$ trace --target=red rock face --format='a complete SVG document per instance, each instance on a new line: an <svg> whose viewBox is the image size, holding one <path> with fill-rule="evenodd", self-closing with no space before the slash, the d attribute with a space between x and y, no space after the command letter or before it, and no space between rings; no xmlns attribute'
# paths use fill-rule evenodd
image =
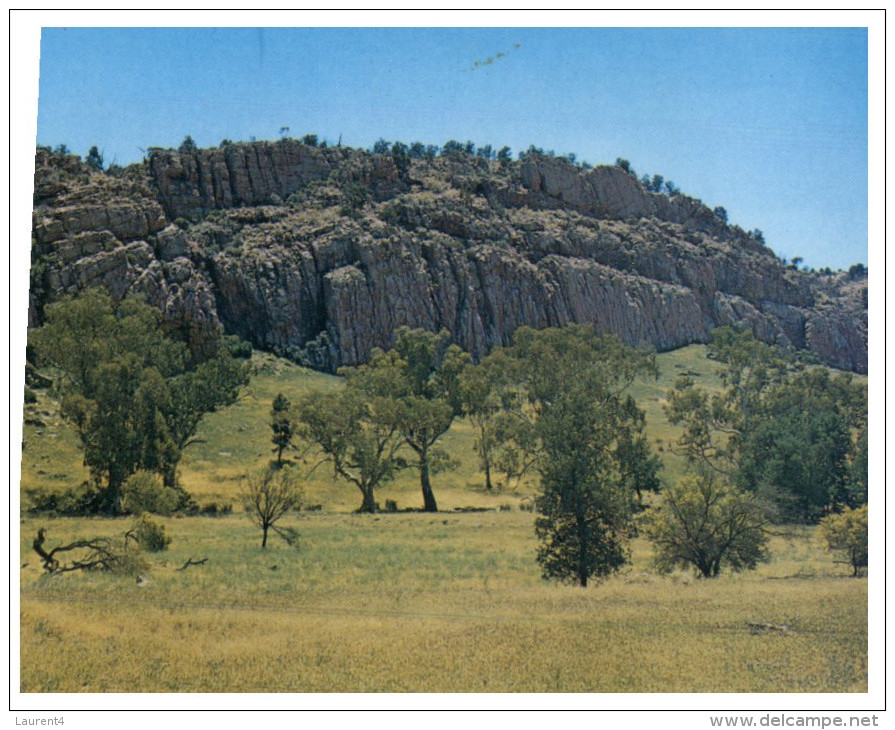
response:
<svg viewBox="0 0 895 730"><path fill-rule="evenodd" d="M460 155L399 165L392 157L343 148L323 149L285 140L182 152L156 149L145 165L129 168L121 178L88 171L75 160L39 152L35 185L34 252L40 276L33 276L31 324L39 323L42 303L91 286L104 286L116 296L139 291L172 318L186 318L240 335L260 347L294 355L302 349L317 366L333 368L365 361L373 347L389 347L394 329L403 325L450 331L456 342L476 356L509 341L517 327L588 323L629 343L668 349L708 340L713 327L730 324L747 325L762 340L814 350L827 364L864 373L867 367L866 282L846 282L845 275L824 278L784 267L767 247L719 219L696 199L650 193L619 167L599 167L585 172L561 159L532 157L509 165Z"/></svg>

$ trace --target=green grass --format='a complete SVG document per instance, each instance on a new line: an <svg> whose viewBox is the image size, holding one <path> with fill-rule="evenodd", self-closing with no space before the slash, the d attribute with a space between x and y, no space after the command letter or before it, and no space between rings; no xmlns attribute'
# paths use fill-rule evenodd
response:
<svg viewBox="0 0 895 730"><path fill-rule="evenodd" d="M240 478L248 468L260 468L273 457L268 421L271 403L279 391L293 402L309 391L340 388L341 379L320 374L262 354L255 357L255 374L236 404L206 417L200 426L198 437L200 442L188 448L181 463L181 481L199 502L236 503ZM643 379L635 383L630 391L646 414L648 438L663 460L662 478L672 482L678 479L686 468L685 458L672 453L671 447L681 431L668 423L662 408L665 395L680 375L688 374L702 387L719 390L718 364L705 358L705 346L694 345L658 355L660 372L658 379ZM473 446L474 436L472 425L466 419L458 419L440 443L457 462L456 468L433 477L436 496L442 509L462 507L496 507L502 503L516 504L534 492L535 485L523 482L515 490L500 494L487 494ZM360 494L354 487L334 480L330 469L323 465L312 472L305 483L308 502L322 504L326 510L355 510L360 504ZM409 470L378 492L378 501L384 505L386 499L395 500L401 509L421 507L422 499L416 474ZM309 473L317 462L312 453L303 458L293 452L289 457Z"/></svg>
<svg viewBox="0 0 895 730"><path fill-rule="evenodd" d="M236 504L241 480L248 471L261 469L275 457L269 424L272 402L278 393L282 393L293 403L309 392L333 389L341 386L341 379L312 371L262 353L257 353L252 360L253 372L249 385L243 389L235 404L206 416L200 425L195 442L186 448L180 467L180 481L199 503ZM325 469L320 468L308 484L309 499L346 508L352 504L353 497L346 486L334 490ZM286 452L286 458L294 457L296 452ZM309 471L313 463L307 463L305 471Z"/></svg>
<svg viewBox="0 0 895 730"><path fill-rule="evenodd" d="M73 427L61 417L58 404L43 391L37 391L38 403L26 406L23 427L23 443L21 484L23 495L30 489L38 488L53 491L60 491L80 484L89 477L89 471L84 467L80 442Z"/></svg>
<svg viewBox="0 0 895 730"><path fill-rule="evenodd" d="M674 445L681 432L680 428L671 425L665 416L663 409L667 392L672 389L676 380L685 375L693 379L697 386L713 392L720 392L722 385L718 372L720 364L707 358L705 345L693 345L658 355L659 376L655 379L640 379L632 385L630 392L646 415L646 432L651 446L659 455L664 465L659 478L669 483L676 483L686 471L687 465L685 457L674 452Z"/></svg>

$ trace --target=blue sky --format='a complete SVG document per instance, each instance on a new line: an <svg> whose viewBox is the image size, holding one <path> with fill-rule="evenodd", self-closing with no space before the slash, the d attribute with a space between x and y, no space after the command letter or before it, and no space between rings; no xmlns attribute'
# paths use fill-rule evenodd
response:
<svg viewBox="0 0 895 730"><path fill-rule="evenodd" d="M370 147L377 138L440 144L451 138L521 150L532 144L601 165L626 157L638 173L659 173L711 206L724 205L732 222L762 230L769 245L783 257L800 256L808 266L842 268L867 260L867 30L860 28L172 28L44 28L41 34L37 142L66 145L81 156L97 144L108 162L133 163L150 146L177 146L187 133L201 146L216 146L221 140L276 139L282 126L294 136L310 133L351 146Z"/></svg>

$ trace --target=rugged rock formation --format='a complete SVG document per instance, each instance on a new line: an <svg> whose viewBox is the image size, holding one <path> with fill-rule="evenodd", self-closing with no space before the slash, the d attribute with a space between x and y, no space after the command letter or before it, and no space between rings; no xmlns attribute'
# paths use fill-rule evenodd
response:
<svg viewBox="0 0 895 730"><path fill-rule="evenodd" d="M394 329L402 325L449 330L459 344L477 356L510 339L516 327L589 323L632 344L649 343L662 350L707 340L716 325L746 324L763 340L813 350L830 365L866 373L867 361L866 281L848 282L843 274L824 277L785 267L770 250L738 228L726 225L695 198L650 193L620 167L600 167L585 171L562 159L532 156L520 162L496 162L456 152L430 161L340 148L324 149L286 140L276 143L236 144L213 150L153 150L147 163L112 174L90 172L74 159L38 152L35 191L31 322L36 324L45 301L98 284L117 296L140 291L171 318L222 326L257 345L327 368L365 361L373 347L388 347Z"/></svg>
<svg viewBox="0 0 895 730"><path fill-rule="evenodd" d="M158 197L171 220L181 217L196 220L215 209L280 203L289 195L316 181L325 181L336 171L342 172L342 182L354 181L374 190L376 197L388 197L403 190L393 157L380 155L373 156L346 148L317 148L288 139L277 143L230 144L218 149L192 149L180 151L153 149L149 159L149 171L158 192Z"/></svg>

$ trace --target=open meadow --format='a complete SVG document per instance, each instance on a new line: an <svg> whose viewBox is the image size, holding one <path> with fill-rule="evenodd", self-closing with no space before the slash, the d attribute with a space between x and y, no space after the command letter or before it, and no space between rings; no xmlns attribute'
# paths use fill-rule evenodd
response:
<svg viewBox="0 0 895 730"><path fill-rule="evenodd" d="M95 573L44 576L28 542L39 525L54 539L124 532L128 520L26 519L22 525L22 692L859 692L867 689L867 583L832 563L806 529L772 542L773 561L754 572L701 581L682 574L662 578L649 571L649 546L636 540L632 566L604 583L587 589L544 582L539 578L531 513L517 511L452 514L298 514L288 520L302 535L297 550L276 539L262 552L257 529L241 516L164 519L173 540L168 551L153 555L146 585L137 585L133 578ZM750 629L749 624L788 625L786 634ZM178 571L189 558L209 562Z"/></svg>
<svg viewBox="0 0 895 730"><path fill-rule="evenodd" d="M293 399L309 388L340 388L340 381L264 355L255 355L255 375L236 404L207 417L181 465L180 479L207 514L157 519L173 540L166 551L146 555L145 580L94 571L46 575L31 544L39 528L45 528L49 545L98 536L121 537L134 519L68 518L23 513L21 524L21 691L26 692L862 692L867 690L867 580L851 578L849 567L835 564L810 527L780 528L770 544L771 561L752 571L699 581L687 572L661 577L651 570L651 549L642 537L633 541L631 563L616 576L585 589L541 580L532 512L525 510L534 487L524 483L514 490L487 493L472 450L472 428L465 420L456 423L443 442L460 465L432 478L441 513L402 511L422 505L418 479L408 472L377 493L378 501L394 500L402 512L355 514L362 497L356 488L335 480L325 464L304 479L305 504L320 508L289 513L281 524L299 531L297 547L273 535L267 549L260 549L260 532L240 510L239 483L245 471L262 467L272 458L268 412L278 391ZM86 477L74 437L43 394L26 412L22 486L24 509L29 489L73 487ZM702 347L660 355L660 381L637 384L632 391L646 414L650 438L665 463L662 477L675 480L684 466L667 448L676 435L661 415L661 398L679 374L686 372L708 387L718 381ZM309 473L314 457L290 452L297 468Z"/></svg>

